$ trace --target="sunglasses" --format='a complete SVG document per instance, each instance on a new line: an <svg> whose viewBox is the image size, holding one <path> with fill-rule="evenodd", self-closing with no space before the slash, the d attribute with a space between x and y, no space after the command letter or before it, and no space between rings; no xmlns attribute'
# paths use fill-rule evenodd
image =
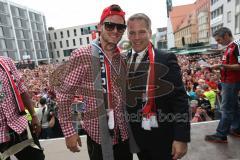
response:
<svg viewBox="0 0 240 160"><path fill-rule="evenodd" d="M123 33L125 31L126 27L126 25L124 24L120 24L109 22L105 22L103 23L106 30L108 31L112 31L116 28L118 29L116 30L120 33Z"/></svg>

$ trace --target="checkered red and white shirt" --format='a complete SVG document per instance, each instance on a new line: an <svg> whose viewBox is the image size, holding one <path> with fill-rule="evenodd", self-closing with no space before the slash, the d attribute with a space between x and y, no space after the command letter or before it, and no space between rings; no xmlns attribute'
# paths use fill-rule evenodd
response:
<svg viewBox="0 0 240 160"><path fill-rule="evenodd" d="M9 130L10 128L16 132L16 133L20 134L26 129L27 125L27 120L24 115L19 115L19 111L15 101L14 95L11 88L11 85L8 80L8 77L5 71L0 67L0 94L3 94L0 99L0 143L6 142L9 141ZM10 58L0 56L0 58L9 68L11 72L14 77L16 84L20 92L20 94L26 92L27 88L23 85L23 80L21 80L16 68L15 65Z"/></svg>
<svg viewBox="0 0 240 160"><path fill-rule="evenodd" d="M61 89L56 91L58 105L59 107L59 118L61 127L65 136L68 137L75 134L71 119L71 105L75 95L77 91L79 95L83 95L83 100L86 106L86 113L90 114L84 114L83 122L83 128L87 133L96 143L101 144L101 140L99 130L99 115L97 109L96 98L94 88L94 82L92 72L93 72L92 67L94 67L92 64L92 52L91 45L78 49L73 52L68 62L69 68L66 68L68 73L64 76L63 83L60 87ZM119 133L123 141L128 139L127 125L126 121L124 117L123 100L122 90L117 83L117 77L122 75L119 75L115 72L113 72L113 67L118 70L121 67L125 67L122 63L122 58L119 54L115 54L112 60L111 71L111 77L113 100L114 111L115 125L113 140L113 144L119 143L118 142Z"/></svg>

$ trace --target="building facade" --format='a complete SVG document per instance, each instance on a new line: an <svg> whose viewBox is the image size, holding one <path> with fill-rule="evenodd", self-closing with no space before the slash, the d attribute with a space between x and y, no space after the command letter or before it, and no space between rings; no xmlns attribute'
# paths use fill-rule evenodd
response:
<svg viewBox="0 0 240 160"><path fill-rule="evenodd" d="M167 50L167 27L162 27L164 28L157 28L156 36L155 41L155 47L159 50Z"/></svg>
<svg viewBox="0 0 240 160"><path fill-rule="evenodd" d="M189 44L197 43L197 29L196 18L196 14L195 10L191 10L193 11L191 12L185 17L177 28L174 35L175 39L175 46L179 48L182 48Z"/></svg>
<svg viewBox="0 0 240 160"><path fill-rule="evenodd" d="M209 44L210 40L210 1L208 0L197 0L195 4L196 6L197 25L197 32L198 42L202 42L206 44Z"/></svg>
<svg viewBox="0 0 240 160"><path fill-rule="evenodd" d="M169 13L169 22L167 28L168 40L167 41L168 45L170 44L175 44L170 47L168 46L168 49L172 48L173 47L183 47L186 43L187 42L194 41L195 43L196 35L196 18L194 17L195 15L195 5L193 4L187 4L189 5L174 6ZM194 36L193 38L189 38L190 34L193 33L194 31ZM174 38L170 38L169 40L169 37L173 37Z"/></svg>
<svg viewBox="0 0 240 160"><path fill-rule="evenodd" d="M211 27L211 34L219 28L222 27L228 27L232 32L235 40L240 38L240 0L211 0L211 5L210 9L211 15L211 19L210 23ZM216 43L213 37L211 35L211 42L212 45L216 45Z"/></svg>
<svg viewBox="0 0 240 160"><path fill-rule="evenodd" d="M97 38L97 23L92 23L94 24L89 24L72 27L60 29L55 29L51 27L48 30L48 43L50 55L51 59L52 57L53 62L60 62L68 60L69 57L72 51L83 46L90 44L93 39Z"/></svg>
<svg viewBox="0 0 240 160"><path fill-rule="evenodd" d="M175 47L184 47L185 45L202 42L207 45L209 44L210 38L210 1L208 0L196 0L194 3L186 5L172 7L172 9L170 13L170 18L173 28L174 39L174 43ZM168 30L172 27L168 26Z"/></svg>
<svg viewBox="0 0 240 160"><path fill-rule="evenodd" d="M16 62L25 61L25 60L29 61L33 61L37 66L40 62L49 63L49 54L47 44L46 31L46 27L45 16L41 13L20 5L14 3L9 1L0 0L0 56L7 56L11 58Z"/></svg>

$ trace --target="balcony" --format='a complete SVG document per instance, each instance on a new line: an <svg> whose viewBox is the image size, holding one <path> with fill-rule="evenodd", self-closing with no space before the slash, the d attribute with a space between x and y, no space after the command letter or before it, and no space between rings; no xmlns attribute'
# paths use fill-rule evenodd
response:
<svg viewBox="0 0 240 160"><path fill-rule="evenodd" d="M214 26L223 22L223 15L220 15L216 17L210 21L210 25L213 26Z"/></svg>

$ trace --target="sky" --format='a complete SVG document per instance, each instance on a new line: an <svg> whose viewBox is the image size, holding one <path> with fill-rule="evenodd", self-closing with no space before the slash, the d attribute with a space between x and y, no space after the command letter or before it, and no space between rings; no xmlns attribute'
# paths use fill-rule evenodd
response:
<svg viewBox="0 0 240 160"><path fill-rule="evenodd" d="M44 14L46 18L47 27L53 27L57 29L82 25L91 23L95 23L99 22L102 10L106 7L112 4L116 4L120 5L122 9L126 12L126 18L130 17L132 14L141 12L147 14L151 18L152 22L152 28L155 33L156 28L165 27L167 26L167 17L166 4L166 0L9 0L13 2L40 12ZM173 7L175 6L194 3L197 0L172 0Z"/></svg>

